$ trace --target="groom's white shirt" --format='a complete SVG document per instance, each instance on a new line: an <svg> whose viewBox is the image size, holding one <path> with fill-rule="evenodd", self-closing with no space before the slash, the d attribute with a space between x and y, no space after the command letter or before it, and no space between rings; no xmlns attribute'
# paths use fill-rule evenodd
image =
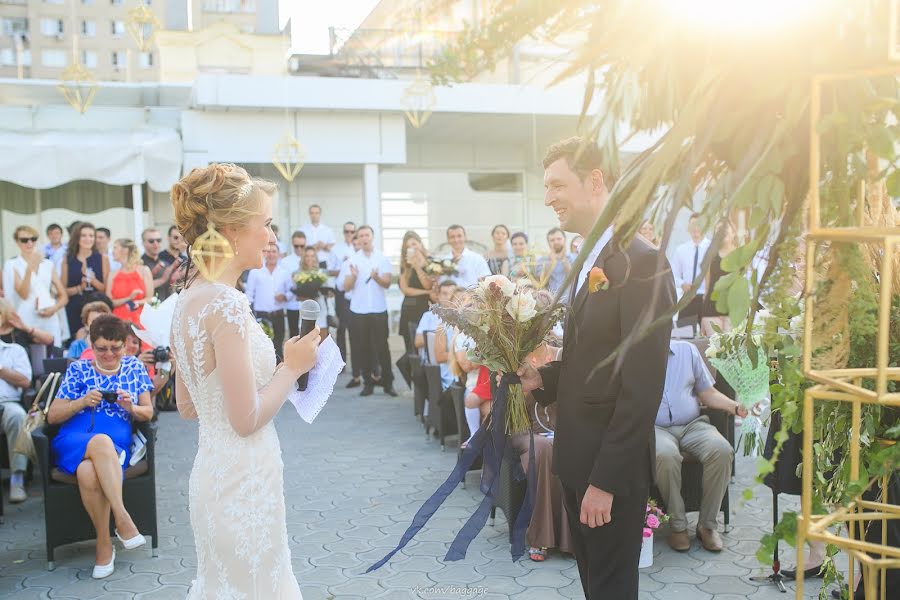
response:
<svg viewBox="0 0 900 600"><path fill-rule="evenodd" d="M612 237L613 233L612 227L608 227L603 233L589 254L581 269L575 290L575 296L586 280L590 271L593 267L602 249L608 244Z"/></svg>

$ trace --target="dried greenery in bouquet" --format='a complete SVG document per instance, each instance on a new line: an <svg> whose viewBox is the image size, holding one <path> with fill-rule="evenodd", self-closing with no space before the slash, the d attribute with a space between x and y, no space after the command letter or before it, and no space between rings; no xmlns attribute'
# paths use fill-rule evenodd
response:
<svg viewBox="0 0 900 600"><path fill-rule="evenodd" d="M525 281L513 281L502 275L492 275L469 289L468 298L461 304L445 308L436 306L431 309L444 321L472 339L476 345L470 352L471 361L487 366L491 371L513 373L520 367L531 352L545 341L552 328L563 318L565 309L563 305L555 303L551 294L544 290L535 290ZM512 385L509 392L509 407L507 413L506 432L510 434L528 430L529 421L521 386Z"/></svg>

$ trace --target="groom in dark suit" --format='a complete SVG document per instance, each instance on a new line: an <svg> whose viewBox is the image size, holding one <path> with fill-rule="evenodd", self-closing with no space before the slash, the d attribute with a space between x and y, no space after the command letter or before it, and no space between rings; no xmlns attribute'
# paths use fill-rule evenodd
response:
<svg viewBox="0 0 900 600"><path fill-rule="evenodd" d="M552 468L561 481L581 579L587 600L635 600L638 595L638 567L646 505L655 467L654 423L663 392L672 321L645 333L648 324L671 309L675 301L674 279L667 260L639 235L623 246L610 229L605 232L590 254L574 285L565 327L561 359L537 370L524 365L519 372L524 389L545 405L556 401L558 418ZM600 167L601 157L598 147L577 137L552 145L544 159L545 204L555 209L561 229L587 237L607 204L609 193ZM645 334L629 341L624 354L599 370L594 368L634 333Z"/></svg>

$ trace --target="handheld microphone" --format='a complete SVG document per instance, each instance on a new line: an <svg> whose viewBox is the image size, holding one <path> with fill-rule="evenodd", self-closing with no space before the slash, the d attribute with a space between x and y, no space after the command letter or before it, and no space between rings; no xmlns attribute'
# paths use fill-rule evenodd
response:
<svg viewBox="0 0 900 600"><path fill-rule="evenodd" d="M315 328L320 310L320 304L315 300L309 299L303 301L300 306L300 316L301 320L299 334L302 337L308 334ZM309 372L302 374L297 380L299 391L305 391L308 384L308 378Z"/></svg>

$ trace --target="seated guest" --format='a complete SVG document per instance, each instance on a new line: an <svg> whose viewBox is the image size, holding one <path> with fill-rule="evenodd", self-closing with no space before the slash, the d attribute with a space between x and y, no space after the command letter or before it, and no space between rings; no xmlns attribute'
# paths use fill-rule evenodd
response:
<svg viewBox="0 0 900 600"><path fill-rule="evenodd" d="M686 551L690 548L684 502L681 496L682 451L700 461L703 466L702 498L697 530L697 535L706 551L721 552L722 541L717 529L718 514L730 480L733 450L730 444L709 421L708 417L700 415L701 404L707 408L729 412L745 418L748 410L713 388L714 380L695 345L685 341L671 340L662 401L657 414L655 431L656 447L656 475L658 487L671 518L671 532L668 543L676 551Z"/></svg>
<svg viewBox="0 0 900 600"><path fill-rule="evenodd" d="M3 409L0 424L5 434L9 452L11 476L10 481L10 501L14 503L23 502L27 497L24 486L24 474L27 467L27 456L14 452L16 441L27 414L19 401L23 391L31 385L32 370L27 351L19 344L0 341L0 405ZM3 319L0 314L0 326Z"/></svg>
<svg viewBox="0 0 900 600"><path fill-rule="evenodd" d="M89 328L94 319L101 315L111 314L111 309L105 302L99 301L94 301L84 305L81 312L81 319L85 326L77 332L67 351L66 357L74 360L85 359L92 359L93 355L91 350L90 343Z"/></svg>
<svg viewBox="0 0 900 600"><path fill-rule="evenodd" d="M149 421L153 415L150 394L152 384L141 361L124 353L127 327L123 321L112 315L102 315L94 319L90 328L90 338L96 359L73 362L68 368L55 400L51 405L47 418L50 424L59 424L60 428L51 445L53 462L61 472L76 476L80 495L97 533L96 562L93 572L94 579L106 578L114 571L115 552L109 534L110 510L115 523L116 534L127 550L142 546L145 542L124 506L122 495L122 480L130 459L132 443L132 421Z"/></svg>
<svg viewBox="0 0 900 600"><path fill-rule="evenodd" d="M526 536L529 547L529 556L532 561L539 562L545 561L549 548L557 548L562 552L573 554L574 550L571 534L563 500L563 489L558 479L552 472L553 440L552 435L556 426L556 405L540 406L529 392L526 396L526 405L534 438L536 489L534 508ZM530 436L527 432L512 435L511 440L512 447L519 453L522 468L527 474L529 459ZM542 366L555 358L556 352L546 344L534 351L527 359L535 368Z"/></svg>
<svg viewBox="0 0 900 600"><path fill-rule="evenodd" d="M451 362L451 372L465 382L464 408L466 421L470 432L470 438L475 435L481 424L490 412L491 404L490 373L487 367L472 362L468 357L468 350L474 347L474 340L463 334L458 334L452 342L454 350ZM463 448L467 446L469 440L463 440L461 444Z"/></svg>
<svg viewBox="0 0 900 600"><path fill-rule="evenodd" d="M442 390L446 392L455 379L449 364L449 341L453 336L453 332L448 335L444 328L444 324L436 314L430 310L422 315L416 330L414 345L418 349L424 364L438 365L440 369ZM437 304L446 307L450 306L457 287L453 281L447 280L439 284ZM434 343L429 346L426 336L427 332L434 332ZM428 404L426 404L424 416L428 416Z"/></svg>
<svg viewBox="0 0 900 600"><path fill-rule="evenodd" d="M151 393L152 404L155 405L155 400L157 395L163 388L169 380L170 373L161 369L157 370L156 363L153 358L153 348L141 341L130 327L127 333L124 352L126 356L133 356L138 358L144 365L153 385Z"/></svg>

